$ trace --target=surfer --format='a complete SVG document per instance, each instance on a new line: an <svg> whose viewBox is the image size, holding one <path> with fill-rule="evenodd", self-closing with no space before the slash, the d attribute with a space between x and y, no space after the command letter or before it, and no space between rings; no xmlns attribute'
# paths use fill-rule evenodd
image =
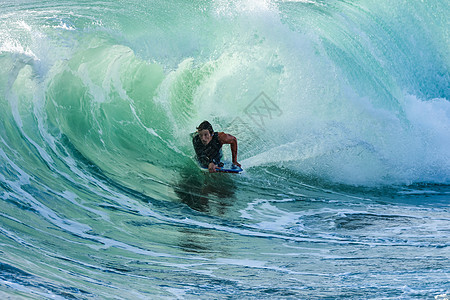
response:
<svg viewBox="0 0 450 300"><path fill-rule="evenodd" d="M237 139L232 135L221 132L214 132L212 125L207 121L203 121L197 128L197 133L193 138L193 145L196 153L197 159L202 167L208 168L209 172L216 172L216 166L220 167L224 165L221 161L222 155L222 144L230 144L232 156L232 163L238 167L242 166L237 161Z"/></svg>

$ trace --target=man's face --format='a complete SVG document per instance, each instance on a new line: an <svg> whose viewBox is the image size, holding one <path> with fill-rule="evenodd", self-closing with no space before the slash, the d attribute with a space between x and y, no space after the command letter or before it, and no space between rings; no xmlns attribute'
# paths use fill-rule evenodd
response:
<svg viewBox="0 0 450 300"><path fill-rule="evenodd" d="M198 134L203 145L207 145L212 139L212 135L210 133L207 129L203 129L205 130L200 130L199 129Z"/></svg>

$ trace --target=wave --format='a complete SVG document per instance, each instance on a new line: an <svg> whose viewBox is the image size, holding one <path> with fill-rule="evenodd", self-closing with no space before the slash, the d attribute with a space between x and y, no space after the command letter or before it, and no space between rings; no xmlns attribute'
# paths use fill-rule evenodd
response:
<svg viewBox="0 0 450 300"><path fill-rule="evenodd" d="M82 298L100 297L171 298L225 297L244 298L341 298L418 298L447 297L442 287L448 285L449 177L450 173L448 23L449 5L443 1L342 1L305 0L301 1L238 0L185 1L139 0L115 1L25 1L3 2L0 14L0 213L0 293L13 297ZM245 170L241 175L203 173L197 166L189 134L207 118L217 131L233 133L239 140L239 160Z"/></svg>
<svg viewBox="0 0 450 300"><path fill-rule="evenodd" d="M168 184L183 166L193 166L189 135L202 120L209 119L219 131L227 131L239 138L241 162L248 171L273 166L287 168L301 174L343 183L362 185L408 184L420 182L449 183L450 118L448 56L445 21L449 6L438 1L428 1L412 6L405 1L391 4L362 1L358 3L310 1L212 1L201 4L188 4L180 1L172 3L155 2L151 6L133 2L125 12L118 4L107 4L104 12L100 12L101 3L93 5L98 15L89 12L80 4L54 7L16 7L3 13L2 38L0 47L2 116L2 140L4 156L11 157L14 149L22 149L19 156L33 164L42 163L52 170L60 170L55 160L62 160L66 166L74 163L68 149L74 149L90 162L114 178L131 186L149 179ZM178 19L167 21L166 10L177 12ZM25 158L34 152L33 161Z"/></svg>

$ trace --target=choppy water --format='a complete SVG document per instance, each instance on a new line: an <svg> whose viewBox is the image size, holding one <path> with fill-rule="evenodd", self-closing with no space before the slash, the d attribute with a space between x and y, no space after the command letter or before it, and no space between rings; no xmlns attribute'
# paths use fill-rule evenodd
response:
<svg viewBox="0 0 450 300"><path fill-rule="evenodd" d="M450 294L450 90L449 3L445 1L273 1L253 0L231 1L4 1L0 2L0 292L1 298L104 299L337 299L448 299ZM239 160L246 171L241 175L205 174L195 164L189 135L204 118L210 120L216 130L234 134L239 140Z"/></svg>

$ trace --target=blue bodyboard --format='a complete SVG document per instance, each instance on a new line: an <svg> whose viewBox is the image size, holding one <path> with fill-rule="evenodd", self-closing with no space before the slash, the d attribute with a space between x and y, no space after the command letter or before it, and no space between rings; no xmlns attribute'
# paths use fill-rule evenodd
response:
<svg viewBox="0 0 450 300"><path fill-rule="evenodd" d="M235 165L230 162L224 162L224 163L223 167L216 167L216 172L227 173L240 173L244 170L240 167ZM200 168L204 171L208 172L208 168L207 168L200 166Z"/></svg>

